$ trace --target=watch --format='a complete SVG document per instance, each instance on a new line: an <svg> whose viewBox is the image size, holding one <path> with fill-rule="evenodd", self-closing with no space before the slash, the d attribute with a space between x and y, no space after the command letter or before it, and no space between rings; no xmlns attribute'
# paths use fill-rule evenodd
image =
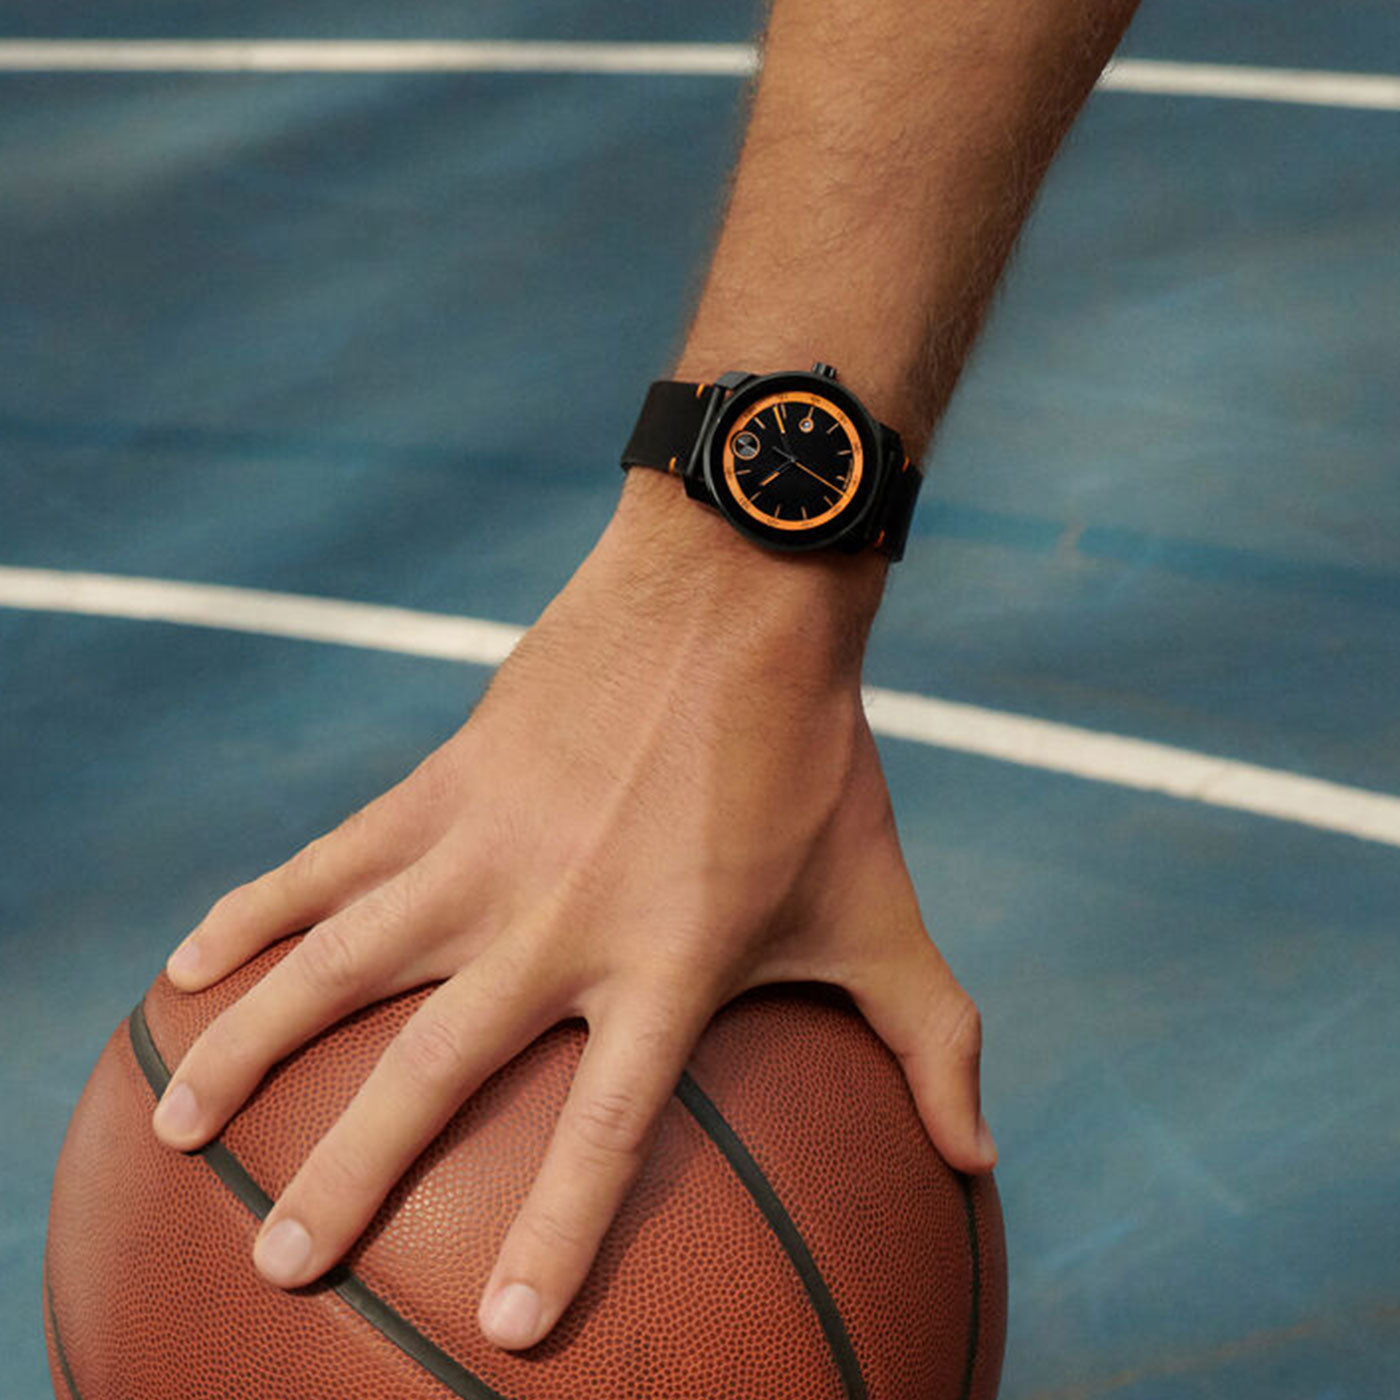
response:
<svg viewBox="0 0 1400 1400"><path fill-rule="evenodd" d="M767 547L794 552L831 547L853 553L870 546L897 561L902 555L923 472L905 453L898 432L874 419L828 364L816 363L810 371L758 375L732 371L710 384L663 380L652 383L620 463L624 469L642 465L680 476L687 495L718 510L742 533Z"/></svg>

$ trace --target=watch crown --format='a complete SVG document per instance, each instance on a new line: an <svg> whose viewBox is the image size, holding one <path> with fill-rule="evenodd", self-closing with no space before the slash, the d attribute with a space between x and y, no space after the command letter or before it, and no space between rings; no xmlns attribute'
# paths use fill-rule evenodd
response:
<svg viewBox="0 0 1400 1400"><path fill-rule="evenodd" d="M812 368L812 373L822 377L834 380L837 378L837 370L832 366L823 362L816 362Z"/></svg>

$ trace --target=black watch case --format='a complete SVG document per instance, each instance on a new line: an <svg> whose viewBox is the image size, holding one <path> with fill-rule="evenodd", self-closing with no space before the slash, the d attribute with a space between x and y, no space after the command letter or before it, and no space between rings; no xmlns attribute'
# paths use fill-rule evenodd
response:
<svg viewBox="0 0 1400 1400"><path fill-rule="evenodd" d="M738 530L771 548L795 552L837 547L853 553L870 543L869 522L890 475L886 435L865 410L858 399L835 380L834 373L822 365L821 372L787 371L773 374L725 376L716 387L714 404L698 440L696 453L683 476L686 493L719 509ZM792 391L811 393L838 408L854 428L862 453L861 477L849 502L827 522L798 529L782 529L759 520L737 500L724 471L725 447L735 426L746 418L756 403L773 395Z"/></svg>

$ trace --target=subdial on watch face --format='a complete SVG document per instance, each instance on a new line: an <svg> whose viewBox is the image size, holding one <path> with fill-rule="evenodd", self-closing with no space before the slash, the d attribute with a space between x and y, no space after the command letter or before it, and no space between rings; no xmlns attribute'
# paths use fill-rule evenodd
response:
<svg viewBox="0 0 1400 1400"><path fill-rule="evenodd" d="M861 441L853 422L839 406L809 391L775 393L754 403L730 429L724 448L723 471L734 500L744 512L771 528L798 531L811 529L835 518L852 500L860 483L864 465Z"/></svg>

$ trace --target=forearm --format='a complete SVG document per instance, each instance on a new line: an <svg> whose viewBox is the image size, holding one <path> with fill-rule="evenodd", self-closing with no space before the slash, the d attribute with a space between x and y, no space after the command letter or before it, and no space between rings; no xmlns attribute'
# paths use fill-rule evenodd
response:
<svg viewBox="0 0 1400 1400"><path fill-rule="evenodd" d="M804 368L816 358L835 364L876 414L899 429L911 454L920 455L957 379L1000 273L1052 156L1132 15L1133 0L775 0L764 47L763 70L723 230L677 372L679 377L707 377L727 369Z"/></svg>
<svg viewBox="0 0 1400 1400"><path fill-rule="evenodd" d="M763 67L725 219L700 302L674 372L676 378L709 380L728 370L768 372L831 362L876 416L898 429L911 456L922 455L961 370L991 294L1053 154L1132 15L1135 0L775 0L764 44ZM842 625L868 626L880 601L887 564L877 553L775 558L738 536L719 516L686 499L677 482L643 471L631 471L613 529L625 539L645 538L644 558L671 558L685 579L737 577L764 597L793 597L794 606L836 610Z"/></svg>

